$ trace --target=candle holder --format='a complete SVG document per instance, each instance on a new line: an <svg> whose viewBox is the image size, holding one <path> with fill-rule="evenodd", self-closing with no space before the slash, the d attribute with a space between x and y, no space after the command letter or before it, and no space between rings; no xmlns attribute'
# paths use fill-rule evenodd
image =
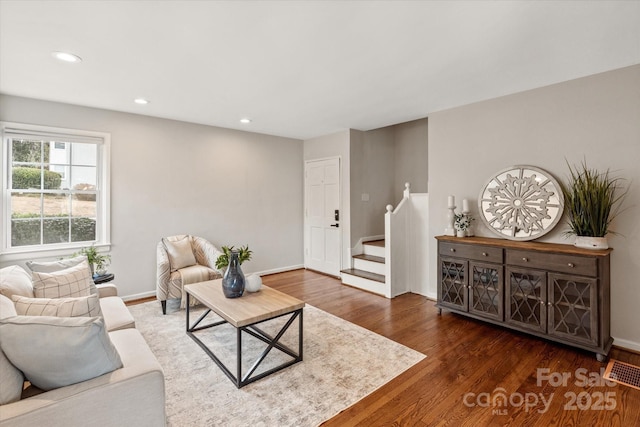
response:
<svg viewBox="0 0 640 427"><path fill-rule="evenodd" d="M455 205L451 205L446 209L448 209L447 218L447 226L445 229L444 234L450 236L455 236L456 234L456 230L454 226L455 218L455 211L456 207Z"/></svg>

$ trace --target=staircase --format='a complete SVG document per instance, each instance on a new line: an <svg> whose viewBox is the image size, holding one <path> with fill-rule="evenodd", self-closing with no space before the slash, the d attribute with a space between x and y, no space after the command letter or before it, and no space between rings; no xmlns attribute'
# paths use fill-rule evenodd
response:
<svg viewBox="0 0 640 427"><path fill-rule="evenodd" d="M376 240L363 243L363 254L353 255L352 262L353 268L347 269L341 271L342 283L382 295L386 295L385 274L385 240Z"/></svg>

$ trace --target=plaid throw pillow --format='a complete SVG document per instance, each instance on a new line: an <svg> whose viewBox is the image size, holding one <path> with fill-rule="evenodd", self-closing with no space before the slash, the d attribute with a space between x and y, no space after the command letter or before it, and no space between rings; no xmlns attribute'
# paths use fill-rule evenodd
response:
<svg viewBox="0 0 640 427"><path fill-rule="evenodd" d="M90 268L86 260L73 267L49 273L39 272L32 272L32 279L35 298L63 298L87 296L91 294L91 289L93 282Z"/></svg>
<svg viewBox="0 0 640 427"><path fill-rule="evenodd" d="M44 298L30 298L18 296L13 296L12 298L15 304L15 308L18 315L39 316L74 317L97 317L102 315L98 295L94 294L89 296L73 298L58 298L54 299Z"/></svg>

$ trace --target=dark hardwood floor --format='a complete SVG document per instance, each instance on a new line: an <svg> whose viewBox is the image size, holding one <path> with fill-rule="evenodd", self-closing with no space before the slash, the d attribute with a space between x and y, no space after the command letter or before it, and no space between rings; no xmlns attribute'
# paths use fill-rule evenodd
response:
<svg viewBox="0 0 640 427"><path fill-rule="evenodd" d="M297 270L262 277L264 284L301 299L307 303L400 343L427 355L425 359L356 404L324 423L323 427L346 426L504 426L640 426L640 391L625 386L604 384L599 374L607 365L598 362L593 354L560 345L446 312L439 316L433 301L414 294L406 294L391 300L343 285L337 279L305 270ZM640 365L640 355L614 348L609 356L625 362ZM501 395L507 400L502 406Z"/></svg>

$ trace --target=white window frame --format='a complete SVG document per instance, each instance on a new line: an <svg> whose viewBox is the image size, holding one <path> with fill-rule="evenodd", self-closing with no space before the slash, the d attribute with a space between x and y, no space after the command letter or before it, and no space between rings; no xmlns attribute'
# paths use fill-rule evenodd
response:
<svg viewBox="0 0 640 427"><path fill-rule="evenodd" d="M2 138L2 173L0 177L0 183L2 187L2 216L0 250L1 261L14 261L28 259L36 257L56 257L68 255L76 251L80 248L92 244L102 251L110 249L110 133L9 122L0 122ZM87 142L96 144L98 148L97 163L97 187L101 194L96 207L96 240L92 242L72 242L57 244L47 244L18 247L11 247L10 241L11 219L11 192L8 187L10 166L9 140L17 136L24 136L34 138L42 138L61 139L71 142Z"/></svg>

